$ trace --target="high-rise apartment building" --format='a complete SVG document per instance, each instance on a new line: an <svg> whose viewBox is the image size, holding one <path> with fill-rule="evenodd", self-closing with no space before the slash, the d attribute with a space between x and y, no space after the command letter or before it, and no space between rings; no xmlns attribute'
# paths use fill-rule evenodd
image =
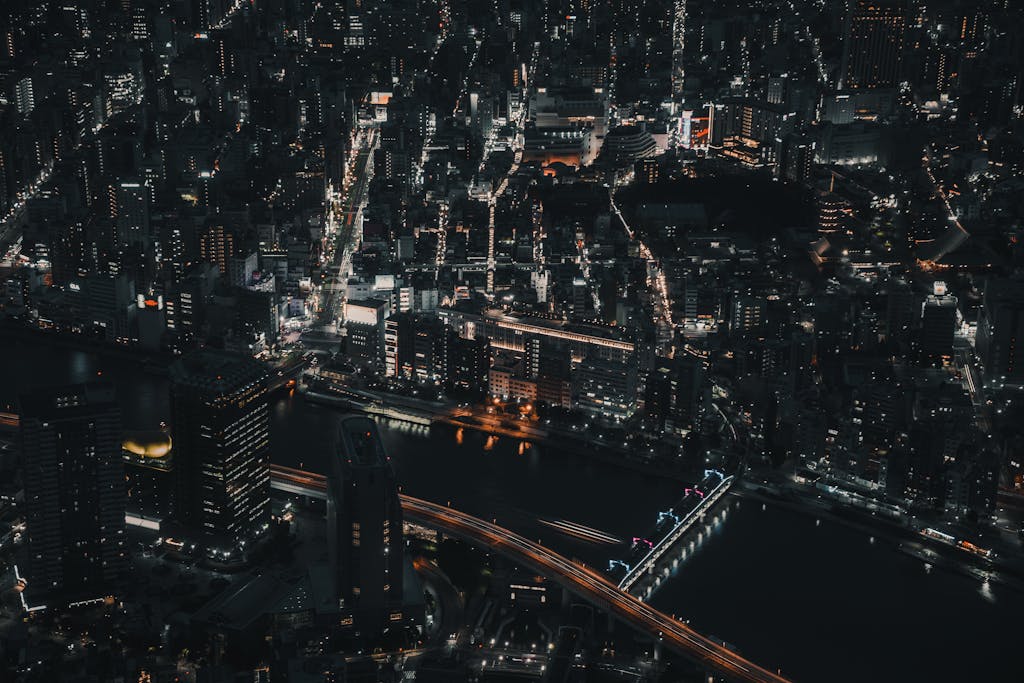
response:
<svg viewBox="0 0 1024 683"><path fill-rule="evenodd" d="M228 260L234 253L234 235L226 226L219 224L212 224L200 235L199 244L201 259L218 267L223 275L229 273Z"/></svg>
<svg viewBox="0 0 1024 683"><path fill-rule="evenodd" d="M899 82L906 23L906 8L897 0L851 0L847 10L846 30L840 76L840 89L861 89L894 88Z"/></svg>
<svg viewBox="0 0 1024 683"><path fill-rule="evenodd" d="M85 384L38 391L22 397L20 403L20 441L24 466L25 503L29 553L28 590L33 599L63 602L88 600L104 596L114 589L126 566L125 514L126 496L121 450L121 420L113 388L103 384Z"/></svg>

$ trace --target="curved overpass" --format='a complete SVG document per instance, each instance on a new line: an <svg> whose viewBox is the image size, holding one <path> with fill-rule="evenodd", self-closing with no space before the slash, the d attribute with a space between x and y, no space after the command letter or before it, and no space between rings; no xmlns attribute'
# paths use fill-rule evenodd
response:
<svg viewBox="0 0 1024 683"><path fill-rule="evenodd" d="M684 624L642 602L617 587L601 575L511 531L454 509L401 494L403 512L411 520L489 548L559 583L578 596L609 611L636 628L659 636L666 646L694 661L733 680L784 683L785 679L752 663L729 649L699 634Z"/></svg>
<svg viewBox="0 0 1024 683"><path fill-rule="evenodd" d="M403 514L410 520L495 551L524 566L558 583L581 598L611 613L640 631L656 636L668 647L691 660L732 680L758 682L787 683L787 679L760 667L727 648L701 635L683 623L657 610L617 587L602 575L512 531L457 510L400 493ZM325 497L326 479L323 475L272 465L272 482L275 487L288 492Z"/></svg>

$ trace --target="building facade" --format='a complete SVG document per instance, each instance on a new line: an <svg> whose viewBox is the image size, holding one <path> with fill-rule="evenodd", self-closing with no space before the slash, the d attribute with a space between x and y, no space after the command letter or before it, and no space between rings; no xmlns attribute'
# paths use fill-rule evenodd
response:
<svg viewBox="0 0 1024 683"><path fill-rule="evenodd" d="M394 470L382 444L374 420L361 416L349 416L342 419L339 429L337 452L329 475L327 512L329 560L342 613L342 625L350 625L363 635L379 634L391 623L402 622L404 553L401 507Z"/></svg>
<svg viewBox="0 0 1024 683"><path fill-rule="evenodd" d="M87 384L40 391L21 398L20 438L24 468L29 560L29 595L33 598L71 602L102 597L117 585L127 566L125 527L126 492L121 453L121 419L113 388L103 384Z"/></svg>
<svg viewBox="0 0 1024 683"><path fill-rule="evenodd" d="M263 367L251 358L205 349L181 359L171 367L171 397L172 439L175 446L176 506L178 518L214 549L230 553L243 550L246 543L265 529L270 520L269 423L266 377Z"/></svg>

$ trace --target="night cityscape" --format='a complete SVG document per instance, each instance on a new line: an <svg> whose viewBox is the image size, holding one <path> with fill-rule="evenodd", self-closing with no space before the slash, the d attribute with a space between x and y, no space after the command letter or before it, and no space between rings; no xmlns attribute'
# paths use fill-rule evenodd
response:
<svg viewBox="0 0 1024 683"><path fill-rule="evenodd" d="M15 683L416 683L1021 682L1019 615L1024 606L1024 2L1005 0L0 0L0 681Z"/></svg>

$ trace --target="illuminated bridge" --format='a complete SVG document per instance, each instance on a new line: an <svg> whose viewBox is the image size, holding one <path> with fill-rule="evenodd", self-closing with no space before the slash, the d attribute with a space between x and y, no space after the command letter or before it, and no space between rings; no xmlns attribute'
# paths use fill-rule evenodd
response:
<svg viewBox="0 0 1024 683"><path fill-rule="evenodd" d="M618 585L623 591L630 591L646 575L654 571L659 561L680 539L691 527L694 523L703 519L705 515L714 505L728 491L734 480L733 476L726 476L720 471L711 469L705 471L704 479L698 484L686 489L683 498L671 509L660 514L656 534L651 537L657 540L634 538L634 550L639 550L642 554L638 562L632 566L617 562L611 563L626 566L627 572Z"/></svg>
<svg viewBox="0 0 1024 683"><path fill-rule="evenodd" d="M729 649L701 635L683 623L657 610L622 590L598 572L568 559L541 545L504 528L451 508L401 494L403 512L407 519L469 542L492 549L519 564L553 580L575 595L607 611L638 630L654 637L667 647L706 668L732 680L784 683L786 679L756 665ZM274 488L285 492L321 498L326 497L326 478L321 475L279 466L272 466L271 480Z"/></svg>

